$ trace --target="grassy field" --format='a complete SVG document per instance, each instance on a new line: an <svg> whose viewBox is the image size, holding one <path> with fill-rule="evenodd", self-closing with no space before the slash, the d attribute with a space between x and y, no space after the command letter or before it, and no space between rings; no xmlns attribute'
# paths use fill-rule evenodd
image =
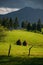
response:
<svg viewBox="0 0 43 65"><path fill-rule="evenodd" d="M0 42L0 65L10 65L8 64L13 65L43 65L43 35L41 34L36 33L32 32L29 32L21 30L14 30L12 31L7 31L7 35L5 39L5 42ZM20 39L22 43L25 39L27 41L28 45L29 46L22 46L24 45L18 46L16 45L16 41L19 39ZM9 46L11 43L11 50L10 57L8 57L8 52ZM33 46L31 50L30 56L28 56L29 52L29 48L31 47L32 44Z"/></svg>
<svg viewBox="0 0 43 65"><path fill-rule="evenodd" d="M43 48L39 47L33 47L31 50L30 56L28 56L29 52L28 50L30 46L25 46L27 47L23 46L19 46L12 44L11 46L11 50L10 57L8 57L8 54L9 44L0 44L0 65L10 65L8 64L13 65L43 65Z"/></svg>
<svg viewBox="0 0 43 65"><path fill-rule="evenodd" d="M31 44L36 45L43 45L43 35L39 33L30 32L21 30L12 30L14 31L9 31L8 30L7 35L5 39L5 42L4 43L16 44L16 42L19 38L21 41L22 43L25 39L27 41L28 45L33 45Z"/></svg>

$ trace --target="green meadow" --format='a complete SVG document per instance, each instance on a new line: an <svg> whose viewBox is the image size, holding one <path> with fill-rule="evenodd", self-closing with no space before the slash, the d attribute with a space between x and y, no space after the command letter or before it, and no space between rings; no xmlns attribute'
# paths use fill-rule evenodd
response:
<svg viewBox="0 0 43 65"><path fill-rule="evenodd" d="M13 65L43 65L43 34L39 33L35 33L30 31L22 30L14 30L12 31L6 31L7 35L5 38L5 41L4 42L0 42L0 65L10 65L8 64ZM22 45L21 46L17 45L16 46L16 42L19 38L20 39L22 43ZM11 43L11 50L9 58L8 55L9 46ZM25 41L25 39L28 45L27 46L23 46L23 41ZM29 48L33 45L32 50L31 48L30 56L28 56L29 52Z"/></svg>
<svg viewBox="0 0 43 65"><path fill-rule="evenodd" d="M12 31L7 31L7 36L5 38L5 42L3 43L7 43L8 45L8 43L13 44L15 45L17 40L20 39L22 43L25 39L27 41L28 45L43 45L43 35L40 33L29 32L24 30L14 30Z"/></svg>

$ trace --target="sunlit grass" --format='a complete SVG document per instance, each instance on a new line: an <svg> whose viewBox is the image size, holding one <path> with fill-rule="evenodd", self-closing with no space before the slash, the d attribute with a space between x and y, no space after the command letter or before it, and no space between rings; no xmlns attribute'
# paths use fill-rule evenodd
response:
<svg viewBox="0 0 43 65"><path fill-rule="evenodd" d="M32 46L19 46L12 44L11 45L11 51L10 56L16 57L15 56L21 57L19 56L26 57L27 57L29 53L29 48ZM33 45L33 49L32 47L30 55L32 57L43 57L43 46L42 48L40 47L34 47ZM8 54L9 44L0 44L0 55L7 55L8 57Z"/></svg>
<svg viewBox="0 0 43 65"><path fill-rule="evenodd" d="M28 51L30 46L34 45L33 46L33 47L31 51L31 55L42 55L43 57L43 51L42 53L43 49L42 46L43 48L43 35L41 34L36 33L32 32L30 32L22 30L15 30L11 31L7 31L7 36L5 38L5 42L0 42L0 55L4 55L2 54L7 55L8 55L8 51L10 43L12 45L11 52L12 57L13 56L17 55L21 56L19 55L28 55L29 51ZM28 46L24 47L23 45L19 46L16 46L16 42L19 38L23 44L24 39L25 40L26 40L28 44Z"/></svg>
<svg viewBox="0 0 43 65"><path fill-rule="evenodd" d="M21 30L15 30L11 31L7 31L7 37L5 39L6 43L16 44L16 42L19 38L20 39L22 43L25 39L27 41L28 45L32 45L30 44L37 45L43 45L43 35L41 34L36 33L32 32L25 31Z"/></svg>

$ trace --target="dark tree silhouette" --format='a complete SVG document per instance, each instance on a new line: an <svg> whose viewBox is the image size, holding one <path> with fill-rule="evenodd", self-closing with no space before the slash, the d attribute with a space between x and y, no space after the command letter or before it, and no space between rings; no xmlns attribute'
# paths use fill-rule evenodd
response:
<svg viewBox="0 0 43 65"><path fill-rule="evenodd" d="M23 29L24 27L24 21L22 21L21 26Z"/></svg>
<svg viewBox="0 0 43 65"><path fill-rule="evenodd" d="M3 18L2 22L2 26L6 27L7 22L6 24L6 22L7 18L5 18L7 17Z"/></svg>
<svg viewBox="0 0 43 65"><path fill-rule="evenodd" d="M2 25L2 18L0 18L0 25Z"/></svg>
<svg viewBox="0 0 43 65"><path fill-rule="evenodd" d="M13 28L13 22L12 18L10 18L9 23L9 27L12 28Z"/></svg>
<svg viewBox="0 0 43 65"><path fill-rule="evenodd" d="M41 20L39 18L37 25L37 30L41 32Z"/></svg>
<svg viewBox="0 0 43 65"><path fill-rule="evenodd" d="M21 27L26 29L28 24L28 21L22 21L21 26Z"/></svg>
<svg viewBox="0 0 43 65"><path fill-rule="evenodd" d="M31 26L30 21L27 26L27 29L28 31L31 30Z"/></svg>
<svg viewBox="0 0 43 65"><path fill-rule="evenodd" d="M32 26L32 30L34 30L32 31L37 30L37 26L36 23L33 23Z"/></svg>
<svg viewBox="0 0 43 65"><path fill-rule="evenodd" d="M16 16L14 23L14 27L16 30L19 26L18 18Z"/></svg>

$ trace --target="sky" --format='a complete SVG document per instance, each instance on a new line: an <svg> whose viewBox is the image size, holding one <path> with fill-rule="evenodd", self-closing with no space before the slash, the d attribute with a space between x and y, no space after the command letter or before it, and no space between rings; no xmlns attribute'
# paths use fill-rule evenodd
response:
<svg viewBox="0 0 43 65"><path fill-rule="evenodd" d="M43 0L0 0L0 14L4 14L14 11L16 11L22 8L26 7L30 7L34 8L43 9Z"/></svg>

